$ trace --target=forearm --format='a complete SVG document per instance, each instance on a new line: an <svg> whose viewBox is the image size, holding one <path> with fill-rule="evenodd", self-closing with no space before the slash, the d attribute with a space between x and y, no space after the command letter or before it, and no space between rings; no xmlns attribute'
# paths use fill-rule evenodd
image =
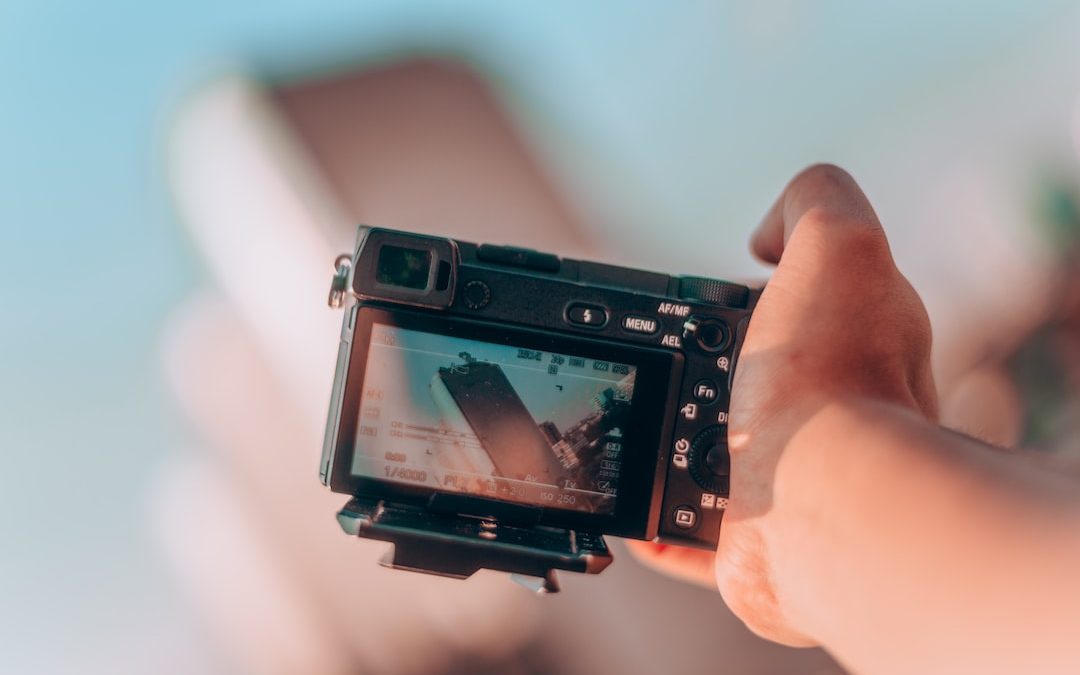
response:
<svg viewBox="0 0 1080 675"><path fill-rule="evenodd" d="M789 440L776 469L773 497L775 507L789 519L782 534L769 541L778 584L796 621L817 628L813 635L850 667L864 672L1022 672L1076 669L1080 662L1080 484L937 427L902 409L866 403L828 405L809 418Z"/></svg>

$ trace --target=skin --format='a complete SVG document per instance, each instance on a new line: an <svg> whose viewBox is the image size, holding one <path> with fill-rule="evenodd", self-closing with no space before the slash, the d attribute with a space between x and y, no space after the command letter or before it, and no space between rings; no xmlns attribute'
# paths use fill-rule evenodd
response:
<svg viewBox="0 0 1080 675"><path fill-rule="evenodd" d="M822 645L851 670L870 673L950 672L1080 672L1080 478L1020 454L994 447L940 427L930 363L931 331L921 300L894 264L880 221L852 177L837 167L818 164L792 179L751 240L755 255L777 267L754 312L735 377L730 411L731 495L716 553L635 541L630 546L644 561L668 573L718 589L729 606L756 634L793 646Z"/></svg>

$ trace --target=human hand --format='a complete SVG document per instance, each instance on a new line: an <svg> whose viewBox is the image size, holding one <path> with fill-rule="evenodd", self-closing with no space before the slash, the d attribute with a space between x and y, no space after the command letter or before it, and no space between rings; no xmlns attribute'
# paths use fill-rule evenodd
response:
<svg viewBox="0 0 1080 675"><path fill-rule="evenodd" d="M837 167L817 164L794 177L767 215L751 241L756 256L778 267L756 306L738 363L733 385L728 436L732 465L730 502L724 517L717 554L633 541L630 547L648 563L670 573L718 587L728 605L756 634L792 645L814 645L813 629L792 612L788 597L797 577L793 543L813 534L799 531L790 496L793 491L824 490L828 487L778 477L777 468L791 439L816 413L833 403L856 399L890 403L935 420L937 401L930 365L930 325L921 300L893 262L886 238L874 211L852 177Z"/></svg>

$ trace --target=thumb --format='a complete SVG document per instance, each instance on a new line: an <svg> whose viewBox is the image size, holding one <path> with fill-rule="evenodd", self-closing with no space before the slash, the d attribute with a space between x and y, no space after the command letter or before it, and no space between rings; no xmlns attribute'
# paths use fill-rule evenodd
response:
<svg viewBox="0 0 1080 675"><path fill-rule="evenodd" d="M820 233L829 249L831 244L840 244L852 235L866 235L868 230L884 238L879 221L866 197L853 178L841 168L827 164L816 164L804 170L791 180L767 213L750 240L752 252L765 263L778 264L796 227L824 230ZM846 250L847 246L835 246Z"/></svg>

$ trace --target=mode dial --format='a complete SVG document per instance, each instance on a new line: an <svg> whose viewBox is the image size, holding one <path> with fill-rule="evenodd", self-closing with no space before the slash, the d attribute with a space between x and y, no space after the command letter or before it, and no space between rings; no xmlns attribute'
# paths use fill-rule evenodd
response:
<svg viewBox="0 0 1080 675"><path fill-rule="evenodd" d="M730 459L727 447L726 425L714 425L702 431L693 439L689 452L688 460L690 475L703 490L727 497L729 489Z"/></svg>
<svg viewBox="0 0 1080 675"><path fill-rule="evenodd" d="M716 279L688 276L679 278L679 299L686 300L692 300L735 308L746 308L749 297L749 288L742 285Z"/></svg>

